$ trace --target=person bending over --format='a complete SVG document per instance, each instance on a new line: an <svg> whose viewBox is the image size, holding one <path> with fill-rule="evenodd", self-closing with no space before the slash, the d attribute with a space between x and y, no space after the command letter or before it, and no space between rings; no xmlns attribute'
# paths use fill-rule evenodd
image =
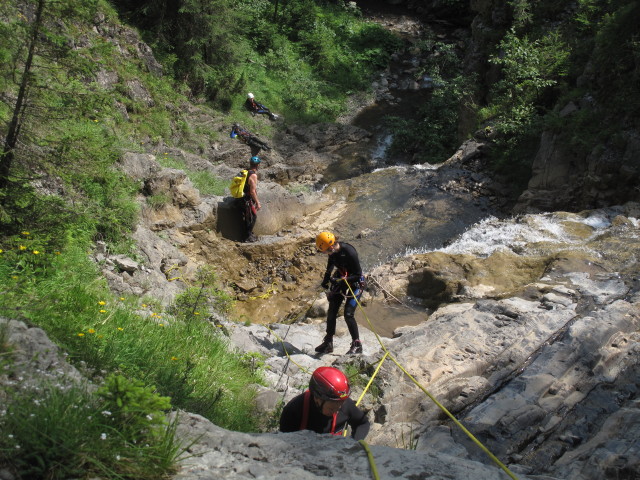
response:
<svg viewBox="0 0 640 480"><path fill-rule="evenodd" d="M336 320L341 304L345 300L344 313L344 318L351 336L352 342L347 354L358 354L363 352L362 344L359 335L358 327L355 317L356 306L362 294L365 282L356 249L348 243L338 241L337 237L331 232L322 232L316 236L316 245L319 251L328 254L328 264L321 285L325 290L329 288L327 295L329 302L327 317L326 334L322 343L314 350L319 353L333 353L333 338L336 328Z"/></svg>
<svg viewBox="0 0 640 480"><path fill-rule="evenodd" d="M350 388L348 380L341 371L333 367L320 367L313 372L311 377L308 390L292 399L283 409L280 419L280 432L290 432L302 430L310 430L320 434L342 435L348 424L352 430L351 437L356 440L363 440L370 430L370 423L365 412L358 408L350 397Z"/></svg>

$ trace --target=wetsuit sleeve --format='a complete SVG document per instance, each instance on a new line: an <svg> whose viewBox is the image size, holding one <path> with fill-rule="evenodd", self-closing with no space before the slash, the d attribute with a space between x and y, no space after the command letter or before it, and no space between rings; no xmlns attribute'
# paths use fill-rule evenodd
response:
<svg viewBox="0 0 640 480"><path fill-rule="evenodd" d="M349 418L348 422L352 429L352 438L356 440L361 440L366 437L370 429L370 423L368 417L365 412L358 408L352 400L346 405L347 409L347 414Z"/></svg>
<svg viewBox="0 0 640 480"><path fill-rule="evenodd" d="M299 431L302 418L303 404L304 393L303 395L299 395L291 400L283 409L280 419L280 432L288 432Z"/></svg>
<svg viewBox="0 0 640 480"><path fill-rule="evenodd" d="M327 285L328 286L334 266L334 265L330 255L329 257L325 273L322 281L322 285L325 289Z"/></svg>

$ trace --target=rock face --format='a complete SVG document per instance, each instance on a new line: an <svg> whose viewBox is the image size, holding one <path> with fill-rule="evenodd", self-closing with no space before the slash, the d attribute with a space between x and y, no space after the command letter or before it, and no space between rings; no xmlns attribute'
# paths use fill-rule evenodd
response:
<svg viewBox="0 0 640 480"><path fill-rule="evenodd" d="M350 479L368 479L373 478L371 465L364 447L351 439L317 434L308 431L288 433L253 435L230 432L215 426L201 417L189 414L182 416L179 433L191 438L198 436L201 440L189 451L195 456L184 461L180 472L175 476L174 480L193 480L218 479L223 480L246 479L268 479L279 478L303 480L332 477ZM443 453L435 454L368 445L379 478L412 479L420 478L439 479L452 479L475 478L481 480L493 480L501 476L500 470L478 463ZM519 476L520 480L525 480L530 477Z"/></svg>
<svg viewBox="0 0 640 480"><path fill-rule="evenodd" d="M640 193L637 188L640 178L640 134L633 130L620 133L619 139L615 144L599 145L588 155L582 156L566 149L564 138L546 131L542 136L538 151L532 166L532 174L527 190L520 196L514 212L529 212L552 211L559 207L577 210L591 208L640 200ZM594 108L588 105L583 108Z"/></svg>

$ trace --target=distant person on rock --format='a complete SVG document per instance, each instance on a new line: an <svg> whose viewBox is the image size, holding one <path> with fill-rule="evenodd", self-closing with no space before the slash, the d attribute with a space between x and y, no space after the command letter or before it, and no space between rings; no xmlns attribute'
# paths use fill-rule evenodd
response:
<svg viewBox="0 0 640 480"><path fill-rule="evenodd" d="M284 407L280 419L280 432L290 432L304 430L310 430L320 434L342 435L347 425L351 426L353 439L358 440L364 439L370 430L370 423L365 412L359 409L353 400L349 398L350 388L347 378L341 371L333 367L320 367L313 372L309 385L309 389L294 398Z"/></svg>
<svg viewBox="0 0 640 480"><path fill-rule="evenodd" d="M259 239L252 233L257 219L257 212L262 208L257 193L257 186L258 182L257 173L258 167L261 162L260 158L256 156L251 156L249 163L249 167L246 182L244 188L244 197L237 199L241 213L244 225L244 235L243 242L255 242Z"/></svg>
<svg viewBox="0 0 640 480"><path fill-rule="evenodd" d="M272 113L267 107L260 103L256 101L253 93L248 93L247 98L245 102L245 106L248 111L254 116L258 114L264 114L268 115L270 120L276 120L278 117L278 115Z"/></svg>
<svg viewBox="0 0 640 480"><path fill-rule="evenodd" d="M234 123L231 130L230 137L233 138L237 138L251 148L251 152L252 156L256 155L262 150L266 151L271 150L270 146L248 131L248 130L236 123Z"/></svg>
<svg viewBox="0 0 640 480"><path fill-rule="evenodd" d="M316 236L316 245L318 250L329 255L327 266L321 285L327 292L329 303L327 318L326 334L323 341L314 351L321 353L333 353L333 338L336 328L336 320L342 301L346 300L344 310L344 318L351 336L352 342L347 354L358 354L363 352L362 345L359 336L358 326L355 317L357 302L361 296L364 286L364 279L357 252L353 246L345 242L338 242L338 238L332 232L322 232Z"/></svg>

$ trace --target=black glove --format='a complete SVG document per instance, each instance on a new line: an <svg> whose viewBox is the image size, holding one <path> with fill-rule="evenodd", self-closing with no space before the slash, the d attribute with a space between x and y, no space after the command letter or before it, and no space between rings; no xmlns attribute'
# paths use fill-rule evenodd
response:
<svg viewBox="0 0 640 480"><path fill-rule="evenodd" d="M321 285L322 288L326 290L327 290L329 286L329 282L328 281L324 281Z"/></svg>

